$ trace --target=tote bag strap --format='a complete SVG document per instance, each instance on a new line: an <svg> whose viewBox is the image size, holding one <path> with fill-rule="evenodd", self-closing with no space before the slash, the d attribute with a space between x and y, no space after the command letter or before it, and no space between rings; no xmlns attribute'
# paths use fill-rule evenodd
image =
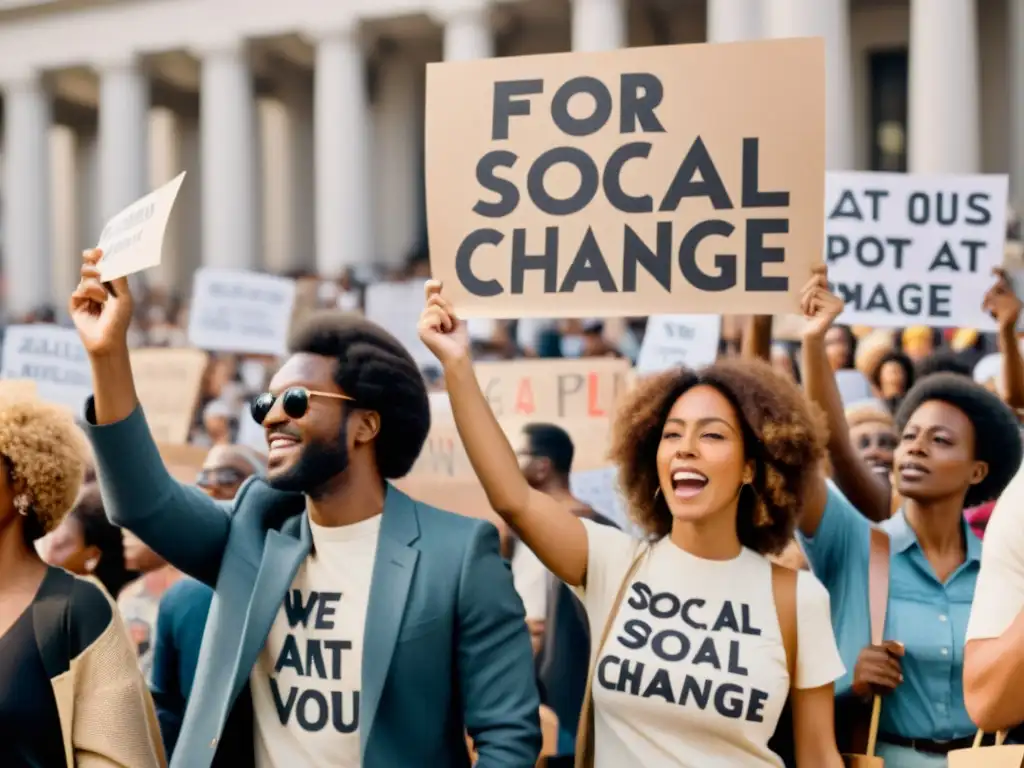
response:
<svg viewBox="0 0 1024 768"><path fill-rule="evenodd" d="M798 656L798 619L797 604L798 572L772 562L772 590L786 658L787 669L790 679L790 689L795 688Z"/></svg>
<svg viewBox="0 0 1024 768"><path fill-rule="evenodd" d="M645 556L650 551L650 546L644 546L635 557L623 579L609 611L597 645L592 648L593 662L588 674L577 733L575 768L591 768L594 764L594 721L592 689L599 654L607 640L624 597Z"/></svg>
<svg viewBox="0 0 1024 768"><path fill-rule="evenodd" d="M871 526L870 531L869 560L869 612L871 641L872 645L882 645L888 602L890 574L890 539L886 532L877 527ZM866 753L870 758L875 755L880 719L881 697L876 695L873 700Z"/></svg>
<svg viewBox="0 0 1024 768"><path fill-rule="evenodd" d="M985 732L979 729L976 733L972 747L972 749L978 749L982 748L982 742ZM1008 732L1006 731L1000 731L995 734L995 746L1001 746L1004 742Z"/></svg>

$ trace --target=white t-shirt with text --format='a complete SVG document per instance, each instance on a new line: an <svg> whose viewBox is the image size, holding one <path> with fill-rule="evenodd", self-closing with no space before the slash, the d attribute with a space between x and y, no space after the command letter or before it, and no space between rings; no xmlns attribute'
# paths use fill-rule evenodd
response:
<svg viewBox="0 0 1024 768"><path fill-rule="evenodd" d="M605 646L596 648L619 588L637 554L646 546L620 531L584 520L589 540L587 587L578 591L587 609L597 666L593 687L595 722L595 768L622 768L626 766L657 766L665 768L705 768L712 765L781 766L783 762L767 748L791 687L772 589L770 560L747 548L728 562L705 560L686 553L666 537L653 545L627 590ZM799 572L797 584L798 659L796 688L807 689L828 685L845 673L831 628L829 594L811 572Z"/></svg>
<svg viewBox="0 0 1024 768"><path fill-rule="evenodd" d="M276 618L250 678L253 703L256 768L360 768L359 707L364 628L373 567L382 517L378 515L356 524L326 528L309 521L314 548L297 573Z"/></svg>

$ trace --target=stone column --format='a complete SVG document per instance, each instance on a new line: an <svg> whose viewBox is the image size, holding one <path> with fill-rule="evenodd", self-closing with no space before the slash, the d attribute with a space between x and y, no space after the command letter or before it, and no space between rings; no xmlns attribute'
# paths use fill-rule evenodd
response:
<svg viewBox="0 0 1024 768"><path fill-rule="evenodd" d="M258 230L259 176L257 160L257 130L253 81L244 42L239 42L202 52L200 95L201 188L202 208L202 247L203 265L227 268L256 269L261 265Z"/></svg>
<svg viewBox="0 0 1024 768"><path fill-rule="evenodd" d="M443 47L445 61L476 60L490 58L495 55L493 33L490 27L489 10L485 4L461 9L450 14L444 21Z"/></svg>
<svg viewBox="0 0 1024 768"><path fill-rule="evenodd" d="M571 40L572 50L587 52L613 50L628 45L628 0L573 0L572 5Z"/></svg>
<svg viewBox="0 0 1024 768"><path fill-rule="evenodd" d="M830 170L852 170L855 163L852 83L848 0L775 0L764 4L766 36L774 38L809 37L824 37L826 46L826 167Z"/></svg>
<svg viewBox="0 0 1024 768"><path fill-rule="evenodd" d="M50 96L40 78L33 75L20 80L4 83L4 137L2 203L3 262L5 293L4 302L7 317L14 319L51 300L52 271L51 266L51 200L50 145L51 105Z"/></svg>
<svg viewBox="0 0 1024 768"><path fill-rule="evenodd" d="M99 135L99 212L104 222L125 207L149 192L149 85L145 74L133 58L103 65L99 69L99 106L98 113Z"/></svg>
<svg viewBox="0 0 1024 768"><path fill-rule="evenodd" d="M977 16L975 0L947 0L937 3L926 0L911 0L909 71L908 164L910 172L977 173L980 169L980 84Z"/></svg>
<svg viewBox="0 0 1024 768"><path fill-rule="evenodd" d="M763 36L762 13L763 0L707 0L707 26L706 38L709 43L755 40Z"/></svg>
<svg viewBox="0 0 1024 768"><path fill-rule="evenodd" d="M365 269L372 264L374 252L372 205L373 193L371 180L372 152L365 57L358 27L351 27L325 34L317 43L314 82L314 128L316 216L316 261L318 272L324 277L336 277L347 267Z"/></svg>

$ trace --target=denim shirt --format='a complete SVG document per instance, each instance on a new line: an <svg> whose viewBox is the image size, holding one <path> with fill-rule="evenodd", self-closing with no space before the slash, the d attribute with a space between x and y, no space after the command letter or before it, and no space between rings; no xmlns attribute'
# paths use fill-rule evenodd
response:
<svg viewBox="0 0 1024 768"><path fill-rule="evenodd" d="M882 701L880 731L900 737L941 741L972 735L976 730L965 709L962 676L966 628L980 566L981 542L965 522L966 558L943 585L935 575L902 511L880 525L890 536L890 586L884 638L904 643L906 653L902 660L903 682ZM836 682L836 696L849 693L858 655L870 641L868 586L870 522L860 514L834 485L829 484L828 502L814 538L798 535L813 571L831 593L832 624L847 673Z"/></svg>

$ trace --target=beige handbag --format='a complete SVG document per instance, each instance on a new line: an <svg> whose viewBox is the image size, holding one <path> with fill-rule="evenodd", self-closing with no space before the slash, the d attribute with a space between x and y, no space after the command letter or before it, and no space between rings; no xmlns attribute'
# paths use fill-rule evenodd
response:
<svg viewBox="0 0 1024 768"><path fill-rule="evenodd" d="M987 747L980 746L984 733L979 730L976 734L973 747L951 751L947 756L949 768L1021 768L1024 764L1024 745L1004 745L1005 732L996 733L995 746Z"/></svg>
<svg viewBox="0 0 1024 768"><path fill-rule="evenodd" d="M880 529L873 527L870 531L869 556L869 614L871 641L873 645L881 645L883 641L884 629L887 610L889 586L890 543L888 535ZM873 700L865 754L843 754L842 758L847 768L884 768L884 759L875 756L880 719L881 697L875 696Z"/></svg>

